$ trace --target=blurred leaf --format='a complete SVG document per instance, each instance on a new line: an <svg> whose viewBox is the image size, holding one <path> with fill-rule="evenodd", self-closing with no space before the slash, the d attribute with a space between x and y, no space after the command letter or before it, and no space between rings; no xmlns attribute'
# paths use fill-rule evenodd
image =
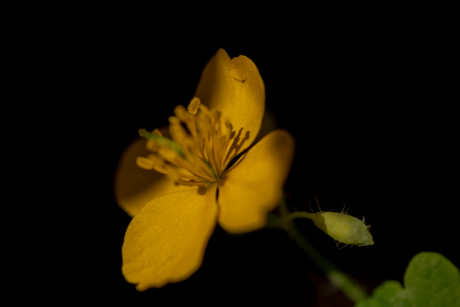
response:
<svg viewBox="0 0 460 307"><path fill-rule="evenodd" d="M354 307L397 307L436 306L451 307L460 306L460 275L459 271L450 261L440 254L433 252L421 252L412 258L406 270L404 277L404 282L405 286L404 289L398 281L386 281L374 290L372 297L361 301Z"/></svg>

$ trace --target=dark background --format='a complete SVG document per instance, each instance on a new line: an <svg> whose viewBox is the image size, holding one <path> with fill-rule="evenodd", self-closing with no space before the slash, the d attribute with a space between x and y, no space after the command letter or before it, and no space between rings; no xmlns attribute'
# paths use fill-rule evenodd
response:
<svg viewBox="0 0 460 307"><path fill-rule="evenodd" d="M121 248L125 231L131 219L117 205L113 197L112 180L119 156L141 128L152 129L166 125L174 107L179 104L187 105L193 94L203 67L221 46L232 57L244 54L256 63L266 85L266 105L276 116L278 127L289 130L296 139L295 160L284 190L290 207L309 211L307 203L317 194L322 209L340 211L345 203L351 215L361 218L365 216L375 240L375 246L338 248L333 241L307 220L297 223L302 232L324 255L370 291L386 279L402 280L407 263L419 251L437 251L459 266L456 248L457 218L454 213L458 202L458 148L458 121L454 108L452 66L452 49L450 41L427 20L406 22L404 17L337 21L333 18L270 28L271 22L233 27L229 32L201 16L202 25L184 21L176 31L176 23L156 23L150 18L95 17L76 18L72 23L55 22L40 30L30 29L30 47L41 51L30 62L37 65L36 78L43 78L44 87L37 90L37 95L52 102L40 108L58 115L50 125L59 145L58 154L65 162L57 184L65 182L64 197L58 203L60 216L48 227L59 248L46 262L59 269L50 276L46 271L36 276L36 286L46 280L46 289L63 291L67 299L101 303L127 302L131 305L143 303L156 306L203 305L353 306L340 292L332 287L308 257L282 231L262 230L242 236L230 236L218 227L210 240L202 267L189 280L140 293L121 276ZM42 290L39 294L46 299L50 293ZM69 229L65 241L58 238Z"/></svg>

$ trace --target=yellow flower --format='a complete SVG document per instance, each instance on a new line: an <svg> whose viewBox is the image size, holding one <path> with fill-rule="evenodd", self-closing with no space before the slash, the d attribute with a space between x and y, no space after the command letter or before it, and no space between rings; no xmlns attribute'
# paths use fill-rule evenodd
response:
<svg viewBox="0 0 460 307"><path fill-rule="evenodd" d="M244 55L231 59L221 48L205 67L195 94L188 107L179 106L174 109L175 116L171 116L169 130L171 140L166 138L157 130L151 133L141 130L141 134L149 138L144 153L140 153L142 142L135 142L122 158L115 179L115 192L118 203L133 218L127 229L122 249L122 272L128 282L137 284L137 290L143 291L151 287L161 287L168 283L186 279L200 267L208 241L217 223L225 230L232 233L248 232L259 229L266 224L267 213L277 206L282 196L282 187L287 177L293 159L294 143L292 136L284 130L273 130L247 151L259 132L265 107L265 91L262 79L255 64ZM136 155L138 168L133 167Z"/></svg>

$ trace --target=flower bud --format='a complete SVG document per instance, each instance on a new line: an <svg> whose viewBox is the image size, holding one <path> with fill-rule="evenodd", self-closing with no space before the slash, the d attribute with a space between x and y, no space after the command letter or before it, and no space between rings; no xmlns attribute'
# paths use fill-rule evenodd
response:
<svg viewBox="0 0 460 307"><path fill-rule="evenodd" d="M365 246L374 244L373 238L364 222L352 216L343 213L325 212L317 212L312 215L311 218L316 226L322 230L332 238L344 244Z"/></svg>

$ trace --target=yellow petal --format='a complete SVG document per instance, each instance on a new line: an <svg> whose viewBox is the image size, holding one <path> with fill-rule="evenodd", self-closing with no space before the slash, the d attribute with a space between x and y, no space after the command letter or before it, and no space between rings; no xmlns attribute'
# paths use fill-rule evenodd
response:
<svg viewBox="0 0 460 307"><path fill-rule="evenodd" d="M216 183L206 188L202 188L174 193L155 199L142 209L133 219L127 229L122 250L123 263L122 271L127 281L137 285L136 290L143 291L152 287L161 287L170 282L176 282L186 279L198 269L202 262L207 243L215 227L217 211L216 196Z"/></svg>
<svg viewBox="0 0 460 307"><path fill-rule="evenodd" d="M190 187L175 185L173 180L169 177L152 170L145 170L136 165L136 158L140 156L144 157L148 155L147 149L145 148L146 140L142 138L139 138L134 141L126 148L121 157L114 177L114 192L116 200L120 207L127 212L130 216L134 216L138 211L153 199L173 192L190 189Z"/></svg>
<svg viewBox="0 0 460 307"><path fill-rule="evenodd" d="M246 140L239 152L241 152L252 144L260 129L264 112L265 104L265 89L263 81L256 66L250 59L245 56L241 56L231 59L223 49L219 49L214 57L208 62L203 71L198 85L195 94L210 110L218 110L222 113L223 119L229 121L237 132L243 127L243 136L249 131L249 136L247 142Z"/></svg>
<svg viewBox="0 0 460 307"><path fill-rule="evenodd" d="M288 175L292 162L294 150L294 138L285 130L274 130L265 137L245 154L224 174L219 183L219 190L218 203L220 207L218 222L228 232L237 233L257 230L265 225L267 213L277 207L282 197L282 187Z"/></svg>

